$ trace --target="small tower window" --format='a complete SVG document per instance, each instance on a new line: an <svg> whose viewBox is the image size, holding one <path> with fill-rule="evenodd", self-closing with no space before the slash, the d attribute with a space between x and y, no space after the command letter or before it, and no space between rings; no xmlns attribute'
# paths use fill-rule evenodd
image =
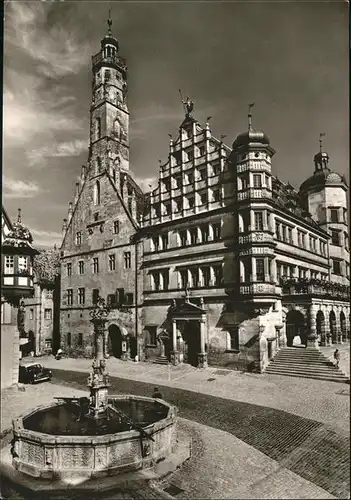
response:
<svg viewBox="0 0 351 500"><path fill-rule="evenodd" d="M93 198L94 204L95 205L101 204L100 203L100 182L98 181L97 180L94 186Z"/></svg>
<svg viewBox="0 0 351 500"><path fill-rule="evenodd" d="M97 139L101 138L101 121L100 117L97 117L95 120L95 140L99 140Z"/></svg>
<svg viewBox="0 0 351 500"><path fill-rule="evenodd" d="M98 157L96 159L96 173L99 173L101 170L101 159L102 158Z"/></svg>

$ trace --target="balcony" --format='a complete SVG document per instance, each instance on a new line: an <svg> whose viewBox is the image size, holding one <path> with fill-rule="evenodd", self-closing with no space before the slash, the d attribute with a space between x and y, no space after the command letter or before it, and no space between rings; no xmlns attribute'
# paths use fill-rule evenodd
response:
<svg viewBox="0 0 351 500"><path fill-rule="evenodd" d="M328 298L335 300L350 300L350 290L349 286L316 279L286 278L280 278L280 285L282 288L282 295L308 295Z"/></svg>
<svg viewBox="0 0 351 500"><path fill-rule="evenodd" d="M241 285L240 288L240 294L245 295L275 295L276 293L276 285L272 283L252 283L254 284Z"/></svg>
<svg viewBox="0 0 351 500"><path fill-rule="evenodd" d="M264 199L271 198L272 196L272 192L266 188L262 187L263 188L250 188L244 191L239 191L238 194L238 201L242 201L248 199Z"/></svg>
<svg viewBox="0 0 351 500"><path fill-rule="evenodd" d="M239 244L258 243L274 243L274 239L273 235L267 232L260 232L256 231L242 236L239 236Z"/></svg>
<svg viewBox="0 0 351 500"><path fill-rule="evenodd" d="M92 57L93 66L103 62L105 63L114 64L119 66L124 69L126 69L126 60L118 55L111 56L107 57L103 57L103 54L100 52L98 53Z"/></svg>
<svg viewBox="0 0 351 500"><path fill-rule="evenodd" d="M240 173L244 172L248 170L255 171L261 171L270 172L271 170L271 166L269 163L262 161L254 161L250 160L252 161L246 162L237 166L237 172Z"/></svg>

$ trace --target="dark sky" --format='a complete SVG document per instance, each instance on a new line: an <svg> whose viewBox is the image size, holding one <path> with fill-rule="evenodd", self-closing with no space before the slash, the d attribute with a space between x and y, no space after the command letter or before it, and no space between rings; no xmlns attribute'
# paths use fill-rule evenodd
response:
<svg viewBox="0 0 351 500"><path fill-rule="evenodd" d="M195 101L195 116L202 124L209 115L214 136L227 135L225 141L229 145L247 126L247 104L255 101L253 126L265 130L277 152L272 169L280 178L297 186L313 172L313 156L318 150L319 132L325 132L324 144L331 158L331 168L348 175L349 115L348 89L348 4L342 1L320 2L219 2L55 2L11 2L6 5L5 17L4 102L4 202L11 217L15 216L17 206L23 208L23 220L32 230L35 242L42 245L60 244L62 219L66 216L68 203L73 198L76 179L87 156L91 91L91 55L97 52L107 27L108 7L112 5L113 33L119 38L121 55L127 58L129 74L129 96L131 151L131 168L145 189L158 176L158 159L165 160L168 152L168 132L175 135L184 115L178 92L179 87Z"/></svg>

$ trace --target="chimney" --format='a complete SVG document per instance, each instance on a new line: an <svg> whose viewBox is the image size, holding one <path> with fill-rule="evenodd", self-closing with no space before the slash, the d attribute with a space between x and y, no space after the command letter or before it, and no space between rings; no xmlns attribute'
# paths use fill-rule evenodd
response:
<svg viewBox="0 0 351 500"><path fill-rule="evenodd" d="M73 210L73 206L72 202L69 202L68 215L68 221L69 223L72 217Z"/></svg>
<svg viewBox="0 0 351 500"><path fill-rule="evenodd" d="M64 238L67 228L67 220L65 217L63 220L62 230L63 236Z"/></svg>

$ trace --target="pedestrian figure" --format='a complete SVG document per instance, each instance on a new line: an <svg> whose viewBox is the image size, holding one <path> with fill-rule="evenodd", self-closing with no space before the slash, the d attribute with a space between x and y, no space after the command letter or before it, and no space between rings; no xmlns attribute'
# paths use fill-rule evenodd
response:
<svg viewBox="0 0 351 500"><path fill-rule="evenodd" d="M340 353L338 349L336 349L334 353L335 364L338 369L339 367L340 357Z"/></svg>
<svg viewBox="0 0 351 500"><path fill-rule="evenodd" d="M155 387L154 390L152 397L156 399L163 399L163 397L158 387Z"/></svg>

